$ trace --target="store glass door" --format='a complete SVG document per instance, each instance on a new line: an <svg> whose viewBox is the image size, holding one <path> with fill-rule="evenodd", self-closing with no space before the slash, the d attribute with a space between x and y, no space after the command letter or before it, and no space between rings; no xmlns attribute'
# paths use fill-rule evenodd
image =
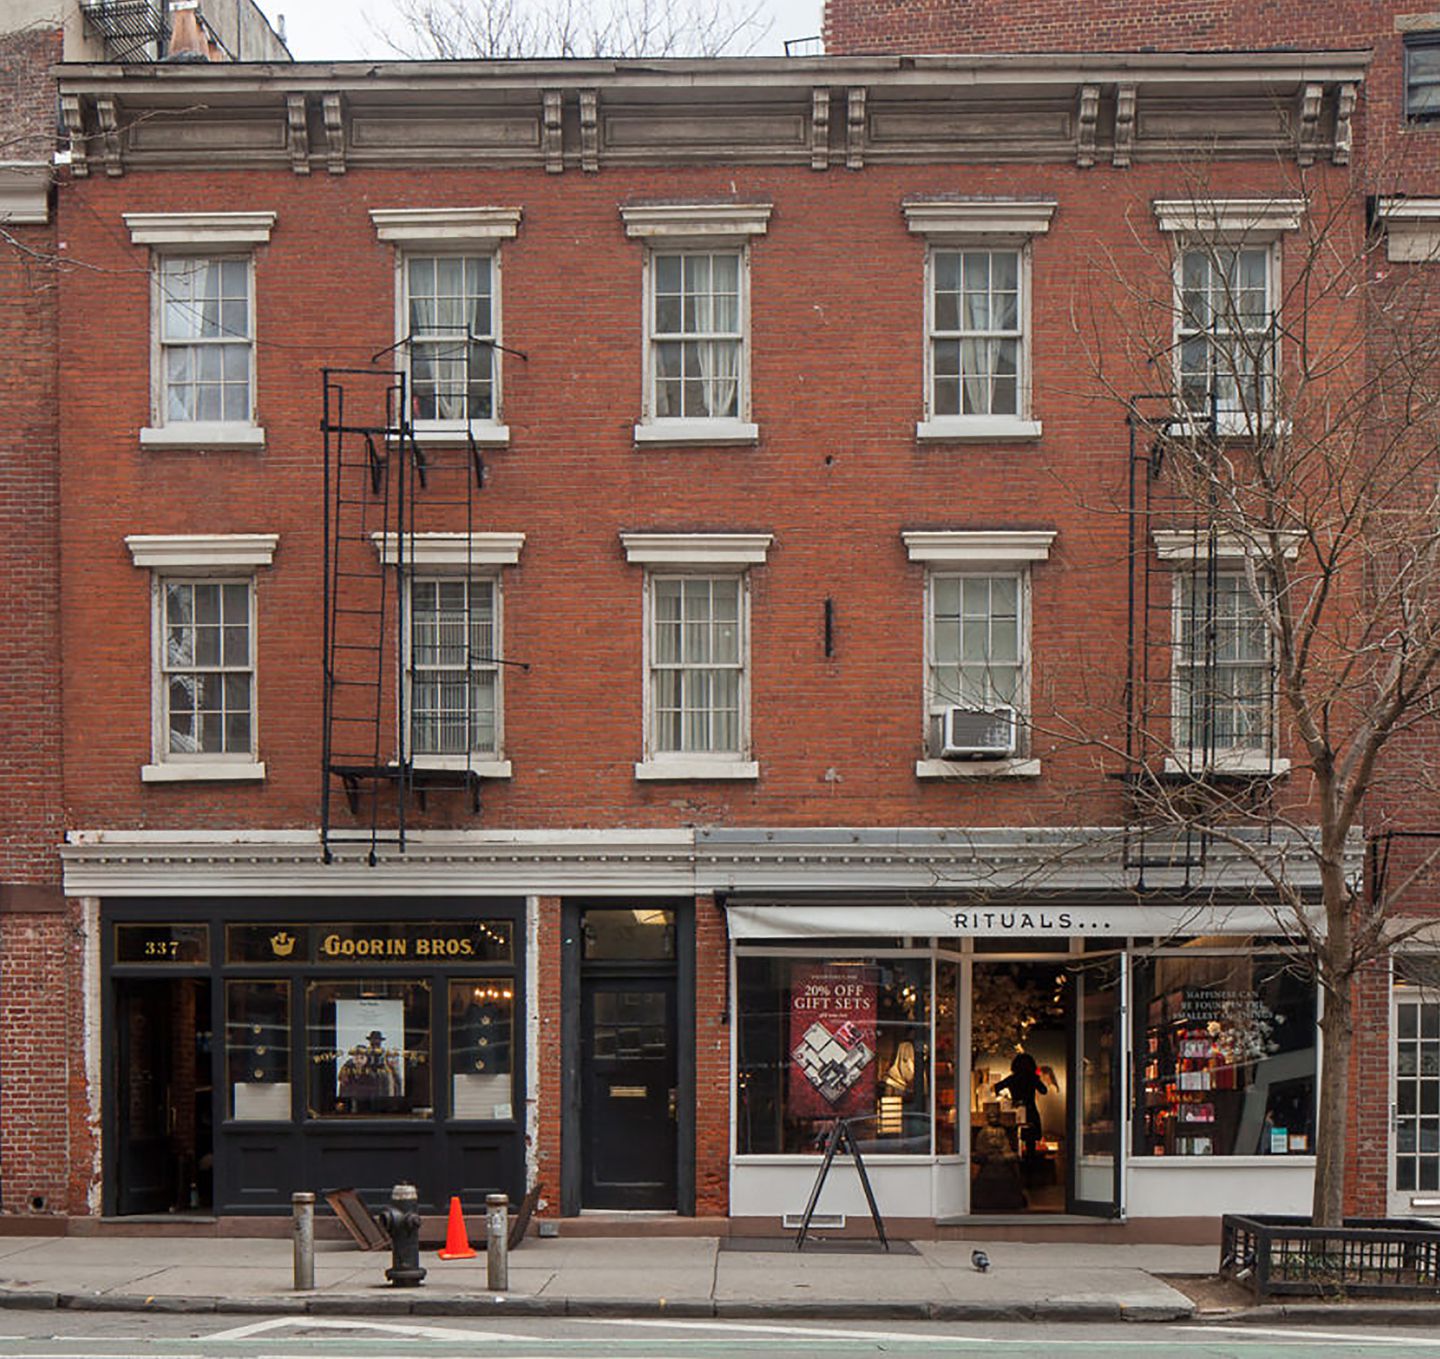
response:
<svg viewBox="0 0 1440 1359"><path fill-rule="evenodd" d="M122 1215L168 1213L210 1209L212 1199L213 1139L210 1056L210 984L207 978L124 978L115 980L116 1038L114 1049L116 1211Z"/></svg>
<svg viewBox="0 0 1440 1359"><path fill-rule="evenodd" d="M1391 1030L1393 1043L1392 1150L1390 1210L1395 1215L1433 1215L1440 1206L1440 985L1440 966L1431 958L1398 957L1396 961Z"/></svg>
<svg viewBox="0 0 1440 1359"><path fill-rule="evenodd" d="M1068 1212L1114 1218L1123 1215L1125 1019L1126 971L1122 955L1086 955L1077 968L1072 993L1075 1019L1069 1083L1072 1092Z"/></svg>

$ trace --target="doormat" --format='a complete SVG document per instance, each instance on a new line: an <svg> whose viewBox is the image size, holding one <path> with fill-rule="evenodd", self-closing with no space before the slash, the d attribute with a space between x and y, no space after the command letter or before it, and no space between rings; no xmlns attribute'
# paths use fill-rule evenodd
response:
<svg viewBox="0 0 1440 1359"><path fill-rule="evenodd" d="M759 1253L815 1254L869 1254L882 1255L886 1253L878 1238L821 1238L812 1234L808 1236L801 1251L797 1252L794 1237L720 1237L720 1250ZM891 1240L889 1254L893 1256L920 1254L913 1242L902 1240Z"/></svg>

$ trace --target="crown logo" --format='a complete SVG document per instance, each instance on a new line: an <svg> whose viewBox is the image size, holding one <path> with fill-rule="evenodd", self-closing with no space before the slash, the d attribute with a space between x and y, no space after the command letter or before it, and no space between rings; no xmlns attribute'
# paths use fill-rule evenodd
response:
<svg viewBox="0 0 1440 1359"><path fill-rule="evenodd" d="M296 937L282 930L271 936L269 942L273 952L278 957L287 957L291 955L295 947Z"/></svg>

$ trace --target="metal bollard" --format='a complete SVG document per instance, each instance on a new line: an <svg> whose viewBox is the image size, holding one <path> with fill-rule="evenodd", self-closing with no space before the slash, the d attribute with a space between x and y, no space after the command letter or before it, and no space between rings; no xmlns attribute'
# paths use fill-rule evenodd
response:
<svg viewBox="0 0 1440 1359"><path fill-rule="evenodd" d="M486 1238L487 1286L491 1291L508 1292L508 1245L509 1225L508 1196L503 1193L486 1195Z"/></svg>
<svg viewBox="0 0 1440 1359"><path fill-rule="evenodd" d="M315 1288L314 1259L314 1216L315 1194L308 1192L293 1192L292 1196L294 1264L294 1290L299 1291L309 1291Z"/></svg>

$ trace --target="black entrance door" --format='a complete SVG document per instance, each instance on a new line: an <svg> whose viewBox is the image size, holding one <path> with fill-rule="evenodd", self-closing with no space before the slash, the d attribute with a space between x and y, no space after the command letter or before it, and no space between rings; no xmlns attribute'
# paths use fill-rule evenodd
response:
<svg viewBox="0 0 1440 1359"><path fill-rule="evenodd" d="M677 1051L676 986L675 977L593 977L584 978L581 989L581 1125L584 1169L582 1197L585 1208L674 1210L677 1203Z"/></svg>
<svg viewBox="0 0 1440 1359"><path fill-rule="evenodd" d="M116 1009L115 1077L116 1107L116 1210L120 1215L170 1212L209 1207L212 1139L209 1055L210 991L208 980L187 978L153 979L126 978L115 981Z"/></svg>

